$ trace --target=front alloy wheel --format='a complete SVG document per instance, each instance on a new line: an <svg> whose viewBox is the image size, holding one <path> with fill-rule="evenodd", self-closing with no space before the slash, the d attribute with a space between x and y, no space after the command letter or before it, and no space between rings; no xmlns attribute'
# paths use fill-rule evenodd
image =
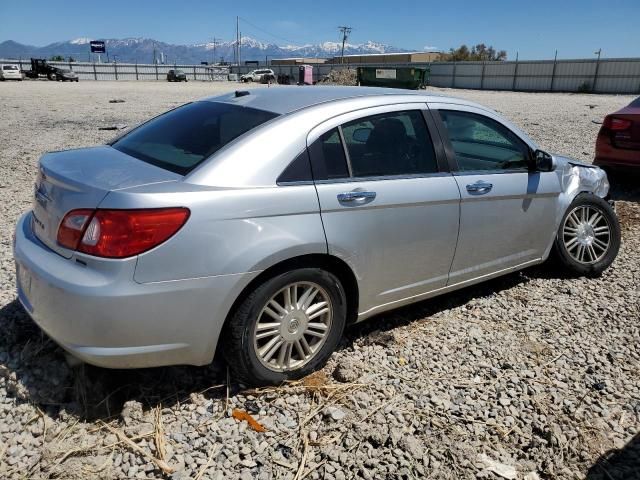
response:
<svg viewBox="0 0 640 480"><path fill-rule="evenodd" d="M554 246L556 257L571 272L581 275L596 276L600 274L611 265L617 255L620 246L621 238L620 226L616 215L611 205L600 197L589 193L582 193L577 196L567 210L560 223Z"/></svg>
<svg viewBox="0 0 640 480"><path fill-rule="evenodd" d="M611 242L611 229L605 215L599 208L594 205L580 205L571 210L565 219L563 227L563 240L567 251L572 258L577 261L584 264L592 264L603 258L609 250Z"/></svg>

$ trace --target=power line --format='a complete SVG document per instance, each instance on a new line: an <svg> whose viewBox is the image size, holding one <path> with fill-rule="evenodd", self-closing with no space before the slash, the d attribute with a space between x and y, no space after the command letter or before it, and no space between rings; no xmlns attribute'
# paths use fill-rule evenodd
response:
<svg viewBox="0 0 640 480"><path fill-rule="evenodd" d="M239 17L243 22L264 33L272 37L286 42L290 44L298 45L301 43L299 42L295 42L293 41L277 35L275 35L264 29L256 25L242 17Z"/></svg>
<svg viewBox="0 0 640 480"><path fill-rule="evenodd" d="M344 63L344 50L346 41L352 30L352 28L348 26L339 26L338 28L339 30L342 34L342 40L341 59L341 63Z"/></svg>

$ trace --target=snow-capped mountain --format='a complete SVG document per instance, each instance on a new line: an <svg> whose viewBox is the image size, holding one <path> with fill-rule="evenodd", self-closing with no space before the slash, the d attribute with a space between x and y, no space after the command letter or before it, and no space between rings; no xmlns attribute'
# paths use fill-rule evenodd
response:
<svg viewBox="0 0 640 480"><path fill-rule="evenodd" d="M105 39L109 59L116 58L118 62L152 63L155 51L156 58L164 58L165 63L199 63L203 61L212 62L215 49L215 60L233 61L236 41L217 42L214 49L213 42L187 45L170 44L146 38ZM279 45L271 43L264 43L250 37L243 37L241 43L241 61L294 57L310 57L327 58L339 55L342 47L341 43L328 41L317 44L295 45ZM86 61L90 58L89 47L90 38L82 37L67 41L57 42L41 47L20 44L10 40L0 43L0 58L26 58L30 57L47 58L56 55L73 58L78 61ZM360 44L345 43L345 55L360 54L405 52L409 50L371 41Z"/></svg>

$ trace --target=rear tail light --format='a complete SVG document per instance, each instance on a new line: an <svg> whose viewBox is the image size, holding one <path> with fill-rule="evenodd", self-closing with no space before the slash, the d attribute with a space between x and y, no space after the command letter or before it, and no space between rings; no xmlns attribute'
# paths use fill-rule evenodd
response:
<svg viewBox="0 0 640 480"><path fill-rule="evenodd" d="M68 213L64 218L58 230L57 237L57 243L66 248L74 250L76 249L86 227L94 212L94 210L82 209L84 210L74 210Z"/></svg>
<svg viewBox="0 0 640 480"><path fill-rule="evenodd" d="M633 122L631 120L607 116L603 123L603 127L607 128L613 131L622 131L627 130L631 127Z"/></svg>
<svg viewBox="0 0 640 480"><path fill-rule="evenodd" d="M73 210L65 216L58 231L58 243L64 247L92 255L109 258L123 258L133 256L149 250L163 243L175 234L186 222L191 212L186 208L164 208L162 209L116 210Z"/></svg>

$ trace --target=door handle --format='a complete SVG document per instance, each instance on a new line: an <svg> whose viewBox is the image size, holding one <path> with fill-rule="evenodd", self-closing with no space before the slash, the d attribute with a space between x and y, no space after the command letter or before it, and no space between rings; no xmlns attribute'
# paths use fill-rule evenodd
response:
<svg viewBox="0 0 640 480"><path fill-rule="evenodd" d="M376 198L376 192L370 191L353 191L351 192L347 192L341 193L337 195L338 201L343 202L361 201L366 200L371 200Z"/></svg>
<svg viewBox="0 0 640 480"><path fill-rule="evenodd" d="M494 186L490 183L482 181L478 181L477 183L471 184L466 185L466 189L470 194L475 195L480 195L485 194L491 191Z"/></svg>

